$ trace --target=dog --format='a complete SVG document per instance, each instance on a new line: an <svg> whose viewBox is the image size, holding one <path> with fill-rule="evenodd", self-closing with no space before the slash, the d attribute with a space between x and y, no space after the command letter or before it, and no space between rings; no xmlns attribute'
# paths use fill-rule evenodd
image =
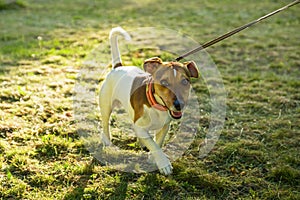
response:
<svg viewBox="0 0 300 200"><path fill-rule="evenodd" d="M191 86L190 83L191 78L199 78L199 73L196 64L192 61L182 63L178 62L163 62L160 58L156 57L150 58L144 61L143 66L144 70L135 66L123 66L118 46L118 35L122 35L125 39L130 40L130 36L125 30L120 27L116 27L111 30L109 37L111 46L112 60L112 69L105 78L101 88L99 102L102 119L103 134L102 139L103 143L108 146L111 145L111 137L109 129L109 121L112 110L117 105L121 104L127 112L133 123L133 128L140 143L149 150L152 158L161 173L167 175L171 174L173 169L169 159L163 152L161 148L169 128L172 119L181 119L183 110L188 101ZM152 138L148 131L156 131L155 139Z"/></svg>

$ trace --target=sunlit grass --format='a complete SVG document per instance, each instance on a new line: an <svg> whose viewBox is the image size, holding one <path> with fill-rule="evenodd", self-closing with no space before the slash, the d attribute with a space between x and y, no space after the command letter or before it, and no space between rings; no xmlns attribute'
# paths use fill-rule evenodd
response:
<svg viewBox="0 0 300 200"><path fill-rule="evenodd" d="M74 84L83 62L95 48L106 42L110 29L116 25L131 29L150 26L169 28L190 36L201 44L221 34L282 6L284 2L264 1L245 2L240 0L230 1L188 1L184 3L173 1L162 3L158 1L69 1L29 1L11 1L15 5L0 3L0 199L247 199L299 199L300 169L299 171L300 115L299 71L300 43L299 28L300 18L297 6L275 16L207 50L220 70L227 92L227 112L225 125L218 143L207 157L200 159L198 150L202 142L201 132L196 138L185 155L173 163L174 171L172 176L166 177L156 172L145 174L135 174L115 171L93 159L78 136L73 110ZM127 52L122 56L125 63L139 65L148 57L159 54L162 58L171 59L173 55L155 50L144 51L137 56L137 52ZM193 89L202 94L200 107L209 110L207 89L200 81L195 84ZM116 141L122 148L134 151L142 151L132 138ZM209 115L203 115L199 132L206 130L209 122ZM114 132L118 137L123 129L115 125Z"/></svg>

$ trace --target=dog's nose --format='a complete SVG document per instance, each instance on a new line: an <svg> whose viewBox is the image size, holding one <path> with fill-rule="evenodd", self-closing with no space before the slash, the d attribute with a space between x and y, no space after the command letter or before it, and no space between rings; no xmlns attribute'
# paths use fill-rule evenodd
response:
<svg viewBox="0 0 300 200"><path fill-rule="evenodd" d="M183 109L184 105L185 104L181 101L177 99L176 99L173 104L176 109L179 110Z"/></svg>

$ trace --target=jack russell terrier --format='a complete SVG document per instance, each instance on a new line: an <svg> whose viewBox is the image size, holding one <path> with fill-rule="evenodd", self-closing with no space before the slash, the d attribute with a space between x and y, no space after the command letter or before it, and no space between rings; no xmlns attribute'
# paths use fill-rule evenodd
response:
<svg viewBox="0 0 300 200"><path fill-rule="evenodd" d="M127 112L133 123L133 128L140 143L149 150L153 159L161 173L167 175L172 174L172 166L168 158L163 152L161 148L169 128L170 123L172 119L181 119L183 110L187 103L190 91L190 78L198 78L198 70L196 65L193 61L181 63L177 62L163 62L160 58L156 57L151 58L144 61L143 67L145 71L135 66L130 66L122 67L122 64L118 47L117 35L122 35L125 39L130 40L129 33L119 27L112 29L109 37L111 46L112 58L112 69L104 81L100 91L100 108L102 119L103 132L102 139L103 143L108 146L111 145L111 137L109 129L109 121L112 110L116 105L121 104ZM156 131L155 140L150 136L149 131Z"/></svg>

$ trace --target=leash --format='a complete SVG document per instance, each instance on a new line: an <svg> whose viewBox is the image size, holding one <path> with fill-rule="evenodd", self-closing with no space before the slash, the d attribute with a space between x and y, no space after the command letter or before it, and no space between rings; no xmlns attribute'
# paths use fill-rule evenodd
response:
<svg viewBox="0 0 300 200"><path fill-rule="evenodd" d="M251 22L237 28L218 37L210 41L203 44L203 45L196 48L180 56L175 59L177 61L179 61L184 58L190 55L202 50L219 42L243 30L252 26L257 23L266 19L282 11L299 3L300 3L300 0L297 0L281 8L274 11L255 20Z"/></svg>

